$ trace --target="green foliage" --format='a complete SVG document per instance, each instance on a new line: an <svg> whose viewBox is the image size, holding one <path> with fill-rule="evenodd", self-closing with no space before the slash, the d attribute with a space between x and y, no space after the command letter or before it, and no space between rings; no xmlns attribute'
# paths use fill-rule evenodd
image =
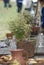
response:
<svg viewBox="0 0 44 65"><path fill-rule="evenodd" d="M28 11L24 11L23 13L19 14L15 21L10 21L9 26L9 28L14 35L15 35L17 40L22 40L29 36L30 34L32 23L31 25L32 21L32 17Z"/></svg>

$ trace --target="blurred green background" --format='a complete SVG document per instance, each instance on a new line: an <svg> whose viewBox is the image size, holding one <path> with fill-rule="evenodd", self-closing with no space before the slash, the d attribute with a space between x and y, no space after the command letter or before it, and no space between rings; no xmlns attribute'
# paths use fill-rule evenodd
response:
<svg viewBox="0 0 44 65"><path fill-rule="evenodd" d="M0 2L0 39L4 39L6 34L6 33L10 32L8 27L10 27L8 25L9 21L14 20L15 20L15 19L17 16L18 15L17 10L16 3L15 2L11 2L12 7L10 8L4 8L4 4L1 0Z"/></svg>

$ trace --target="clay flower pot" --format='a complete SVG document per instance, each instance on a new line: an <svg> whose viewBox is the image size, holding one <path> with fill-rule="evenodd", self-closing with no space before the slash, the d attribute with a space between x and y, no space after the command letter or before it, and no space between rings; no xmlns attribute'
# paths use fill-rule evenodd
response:
<svg viewBox="0 0 44 65"><path fill-rule="evenodd" d="M16 58L21 64L22 65L26 65L26 61L24 59L22 55L23 49L15 49L17 50L12 50L11 52L13 59Z"/></svg>
<svg viewBox="0 0 44 65"><path fill-rule="evenodd" d="M33 26L32 31L34 32L31 32L35 35L39 35L38 34L40 30L40 27Z"/></svg>

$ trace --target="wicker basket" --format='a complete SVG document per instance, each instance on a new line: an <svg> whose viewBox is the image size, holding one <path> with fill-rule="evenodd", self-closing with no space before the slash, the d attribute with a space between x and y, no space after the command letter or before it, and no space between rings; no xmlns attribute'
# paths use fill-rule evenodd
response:
<svg viewBox="0 0 44 65"><path fill-rule="evenodd" d="M24 41L21 41L17 43L17 48L20 49L18 48L23 49L24 49L24 53L25 51L28 57L33 57L34 56L35 48L35 44L36 44L34 40L32 42L32 40L28 42ZM25 57L25 54L24 55Z"/></svg>

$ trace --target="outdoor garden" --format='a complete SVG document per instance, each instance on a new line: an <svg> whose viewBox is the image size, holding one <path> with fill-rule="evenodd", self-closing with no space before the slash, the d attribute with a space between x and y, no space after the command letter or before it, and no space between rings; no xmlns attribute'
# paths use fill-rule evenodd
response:
<svg viewBox="0 0 44 65"><path fill-rule="evenodd" d="M4 38L6 33L10 32L8 28L8 25L9 21L14 20L16 19L18 14L17 15L17 11L16 8L17 10L15 2L11 3L12 7L10 8L4 8L4 4L1 0L0 2L0 39L3 39Z"/></svg>
<svg viewBox="0 0 44 65"><path fill-rule="evenodd" d="M31 14L28 10L25 10L24 5L21 12L22 13L18 13L17 11L17 7L15 2L10 2L11 6L9 9L8 7L6 8L5 9L4 5L3 1L0 1L0 43L3 43L4 46L4 43L8 46L5 46L0 47L0 64L3 65L44 65L44 59L42 58L36 58L39 56L36 57L38 46L40 49L39 44L36 48L37 41L36 43L37 39L37 37L40 32L40 26L39 28L37 22L36 24L37 19L35 14L34 16L32 15ZM10 54L6 53L9 52L10 52ZM39 39L38 44L40 41ZM4 38L7 37L6 39ZM15 46L16 44L16 48ZM3 54L2 52L3 50Z"/></svg>

